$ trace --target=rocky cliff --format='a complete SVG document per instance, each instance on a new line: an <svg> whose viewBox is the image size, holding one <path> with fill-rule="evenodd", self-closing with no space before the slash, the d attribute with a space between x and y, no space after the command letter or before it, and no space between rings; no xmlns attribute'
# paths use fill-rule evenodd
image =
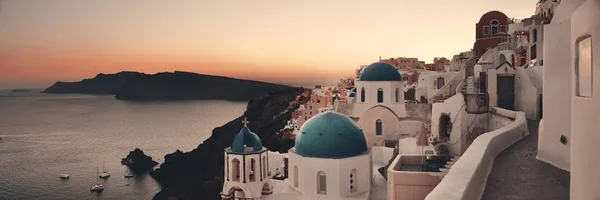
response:
<svg viewBox="0 0 600 200"><path fill-rule="evenodd" d="M245 116L250 121L249 128L260 137L264 146L271 150L285 152L294 145L294 139L284 138L277 134L291 117L291 113L303 102L294 102L295 97L303 92L303 88L290 88L256 97L248 103L247 109L243 115L220 127L214 129L211 136L195 149L189 152L177 151L164 157L164 161L159 168L151 172L151 176L161 184L163 190L157 194L154 199L160 200L169 198L184 199L220 199L220 193L222 189L224 170L224 149L231 145L233 138L243 126L241 122Z"/></svg>
<svg viewBox="0 0 600 200"><path fill-rule="evenodd" d="M258 95L287 88L290 86L247 80L237 79L225 77L199 74L188 72L177 71L173 72L166 72L154 74L146 74L135 72L121 72L114 74L99 74L95 77L91 79L87 79L77 82L58 82L42 92L47 93L63 94L68 93L91 94L108 94L115 95L116 99L134 101L173 100L218 100L247 101Z"/></svg>

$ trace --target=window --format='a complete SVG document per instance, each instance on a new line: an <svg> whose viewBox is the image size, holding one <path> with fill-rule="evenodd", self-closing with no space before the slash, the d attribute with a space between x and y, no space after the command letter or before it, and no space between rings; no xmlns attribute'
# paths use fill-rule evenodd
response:
<svg viewBox="0 0 600 200"><path fill-rule="evenodd" d="M491 35L496 35L498 32L499 26L499 22L496 20L492 20L490 24L491 28Z"/></svg>
<svg viewBox="0 0 600 200"><path fill-rule="evenodd" d="M250 171L249 176L250 182L255 182L256 180L256 174L255 167L256 163L255 159L252 158L250 161Z"/></svg>
<svg viewBox="0 0 600 200"><path fill-rule="evenodd" d="M232 161L232 165L233 175L232 180L235 181L239 182L240 176L240 161L236 158L235 157Z"/></svg>
<svg viewBox="0 0 600 200"><path fill-rule="evenodd" d="M477 49L473 50L475 51L475 56L479 56L479 51Z"/></svg>
<svg viewBox="0 0 600 200"><path fill-rule="evenodd" d="M262 176L263 174L263 178L266 178L267 174L267 167L266 158L267 157L263 156L262 165L263 171Z"/></svg>
<svg viewBox="0 0 600 200"><path fill-rule="evenodd" d="M437 89L441 89L445 84L444 78L443 77L439 77L437 80Z"/></svg>
<svg viewBox="0 0 600 200"><path fill-rule="evenodd" d="M576 95L580 97L592 97L592 82L593 84L592 75L592 40L589 36L586 38L582 39L577 42L576 47L576 59L575 63L576 83Z"/></svg>
<svg viewBox="0 0 600 200"><path fill-rule="evenodd" d="M533 29L532 38L533 43L537 42L537 29Z"/></svg>
<svg viewBox="0 0 600 200"><path fill-rule="evenodd" d="M483 35L486 36L490 35L490 26L484 26L483 29Z"/></svg>
<svg viewBox="0 0 600 200"><path fill-rule="evenodd" d="M356 180L357 176L356 178L357 171L356 169L352 169L350 175L350 189L351 193L353 193L357 191L356 182Z"/></svg>
<svg viewBox="0 0 600 200"><path fill-rule="evenodd" d="M299 182L298 177L299 179L298 173L299 175L298 168L297 166L294 166L294 187L298 188Z"/></svg>
<svg viewBox="0 0 600 200"><path fill-rule="evenodd" d="M319 171L317 175L317 193L320 194L327 194L326 180L326 176L325 172L321 171Z"/></svg>
<svg viewBox="0 0 600 200"><path fill-rule="evenodd" d="M361 102L365 102L365 89L363 88L361 88Z"/></svg>
<svg viewBox="0 0 600 200"><path fill-rule="evenodd" d="M500 25L500 32L507 33L506 25Z"/></svg>
<svg viewBox="0 0 600 200"><path fill-rule="evenodd" d="M376 122L375 126L376 124L375 130L376 128L376 134L377 136L381 136L382 134L382 122L379 118L378 120L377 118Z"/></svg>
<svg viewBox="0 0 600 200"><path fill-rule="evenodd" d="M501 64L505 62L506 62L506 58L504 54L500 54L499 59L499 64Z"/></svg>
<svg viewBox="0 0 600 200"><path fill-rule="evenodd" d="M395 102L398 103L399 101L399 88L396 88L395 93Z"/></svg>
<svg viewBox="0 0 600 200"><path fill-rule="evenodd" d="M383 103L383 89L381 88L379 88L377 94L377 102L379 103Z"/></svg>

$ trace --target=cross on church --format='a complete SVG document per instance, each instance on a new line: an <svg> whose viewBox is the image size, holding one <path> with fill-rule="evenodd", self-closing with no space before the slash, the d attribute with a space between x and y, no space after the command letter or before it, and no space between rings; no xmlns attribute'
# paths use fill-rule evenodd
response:
<svg viewBox="0 0 600 200"><path fill-rule="evenodd" d="M244 124L244 127L247 127L247 123L248 124L251 122L247 121L247 118L243 118L245 119L241 122Z"/></svg>

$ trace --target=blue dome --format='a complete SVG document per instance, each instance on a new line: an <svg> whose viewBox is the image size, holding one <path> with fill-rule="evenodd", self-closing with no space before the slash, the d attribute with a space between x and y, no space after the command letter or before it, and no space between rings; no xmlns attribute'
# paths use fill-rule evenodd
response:
<svg viewBox="0 0 600 200"><path fill-rule="evenodd" d="M367 143L363 132L353 120L346 116L332 111L327 112L316 115L305 122L301 129L295 144L295 152L305 157L330 158L344 158L356 156L362 154L367 151Z"/></svg>
<svg viewBox="0 0 600 200"><path fill-rule="evenodd" d="M382 62L377 62L368 66L362 73L359 80L362 81L402 81L401 75L400 73L395 67L388 63Z"/></svg>
<svg viewBox="0 0 600 200"><path fill-rule="evenodd" d="M256 152L262 150L262 144L260 138L254 133L250 131L247 127L243 127L240 131L234 138L231 147L231 151L237 153L242 153L247 152L249 151L245 151L245 147L252 147L252 151L249 152Z"/></svg>
<svg viewBox="0 0 600 200"><path fill-rule="evenodd" d="M355 97L357 95L355 93L351 93L350 92L349 97Z"/></svg>

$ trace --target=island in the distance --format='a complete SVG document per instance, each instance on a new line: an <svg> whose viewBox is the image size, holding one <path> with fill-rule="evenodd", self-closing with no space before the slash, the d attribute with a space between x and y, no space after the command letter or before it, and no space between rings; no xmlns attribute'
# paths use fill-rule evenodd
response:
<svg viewBox="0 0 600 200"><path fill-rule="evenodd" d="M95 77L77 82L57 82L43 91L43 93L62 94L88 94L115 95L115 98L120 100L135 101L178 100L215 100L248 101L258 95L290 88L289 86L271 83L209 75L178 71L172 72L165 72L154 74L147 74L136 72L126 72L128 71L114 74L99 74Z"/></svg>

